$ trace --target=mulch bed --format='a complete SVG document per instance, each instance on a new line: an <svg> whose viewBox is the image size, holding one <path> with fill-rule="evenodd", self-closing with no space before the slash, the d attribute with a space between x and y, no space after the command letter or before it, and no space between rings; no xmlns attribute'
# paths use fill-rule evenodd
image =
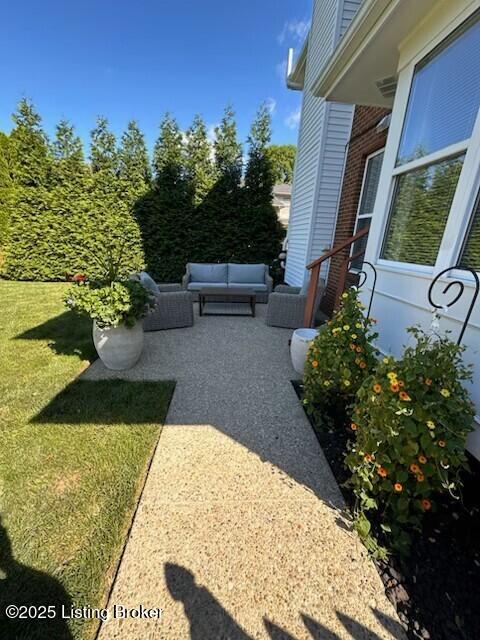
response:
<svg viewBox="0 0 480 640"><path fill-rule="evenodd" d="M480 640L480 463L470 457L471 472L463 474L462 502L446 496L436 500L438 511L426 514L422 533L414 533L411 555L407 559L401 559L391 554L386 562L374 561L385 586L386 595L395 607L409 639L415 640L419 638L435 640ZM353 493L343 485L349 476L342 463L349 436L348 417L337 408L330 409L327 425L320 428L308 417L348 506L353 507ZM298 397L302 399L302 384L296 380L292 382ZM384 545L385 541L373 524L373 532Z"/></svg>

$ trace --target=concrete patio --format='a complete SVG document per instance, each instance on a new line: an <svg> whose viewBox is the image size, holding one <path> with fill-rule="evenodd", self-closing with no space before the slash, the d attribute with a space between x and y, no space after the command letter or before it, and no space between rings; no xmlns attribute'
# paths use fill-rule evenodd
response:
<svg viewBox="0 0 480 640"><path fill-rule="evenodd" d="M109 620L101 626L100 639L185 639L206 640L262 638L278 640L404 638L374 566L342 512L344 501L290 382L296 376L290 364L288 342L291 331L264 325L265 305L258 305L258 318L196 316L194 328L148 333L141 363L122 377L133 379L175 379L177 385L113 589L109 604L163 608L161 620ZM91 379L115 376L97 360L84 375Z"/></svg>

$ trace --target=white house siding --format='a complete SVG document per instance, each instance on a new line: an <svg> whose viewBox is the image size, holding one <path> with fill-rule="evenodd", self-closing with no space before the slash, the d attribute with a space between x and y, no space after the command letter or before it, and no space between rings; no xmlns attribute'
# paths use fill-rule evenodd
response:
<svg viewBox="0 0 480 640"><path fill-rule="evenodd" d="M332 245L335 226L338 202L343 175L346 147L350 135L353 116L353 106L336 103L326 103L325 134L323 138L323 149L320 155L317 173L317 191L314 209L314 221L308 258L308 262L315 260ZM327 265L324 265L322 276L325 278Z"/></svg>
<svg viewBox="0 0 480 640"><path fill-rule="evenodd" d="M297 156L293 186L288 238L288 252L285 277L286 282L293 285L302 285L306 274L305 265L322 254L325 246L330 245L333 236L337 205L341 184L346 144L349 138L354 107L347 105L327 104L324 99L314 97L310 90L319 70L324 66L363 0L315 0L308 46Z"/></svg>

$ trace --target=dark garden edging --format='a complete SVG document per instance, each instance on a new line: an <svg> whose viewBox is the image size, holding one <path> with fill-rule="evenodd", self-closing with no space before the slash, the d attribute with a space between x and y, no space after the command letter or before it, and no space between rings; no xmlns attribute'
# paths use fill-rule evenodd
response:
<svg viewBox="0 0 480 640"><path fill-rule="evenodd" d="M470 461L471 473L463 472L463 489L461 502L445 495L437 501L438 510L425 515L422 533L414 533L410 556L400 558L391 553L386 561L374 560L384 584L386 595L395 607L409 638L415 640L419 638L435 640L477 640L480 636L480 502L478 488L480 484L480 464L471 457ZM350 510L354 504L353 492L343 485L350 475L343 463L349 437L349 418L337 409L328 415L332 427L319 428L306 411L307 416ZM381 529L373 524L373 534L387 547L388 542L382 534ZM291 381L300 401L303 397L303 384L299 381Z"/></svg>

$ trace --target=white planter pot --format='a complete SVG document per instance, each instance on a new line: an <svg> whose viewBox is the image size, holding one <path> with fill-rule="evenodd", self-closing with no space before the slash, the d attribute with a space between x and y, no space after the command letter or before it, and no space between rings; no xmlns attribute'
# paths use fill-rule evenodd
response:
<svg viewBox="0 0 480 640"><path fill-rule="evenodd" d="M129 328L122 324L116 327L111 327L99 328L94 321L93 326L93 339L95 347L100 358L106 367L113 370L125 370L130 368L139 360L143 347L143 324L140 320L134 327Z"/></svg>
<svg viewBox="0 0 480 640"><path fill-rule="evenodd" d="M295 371L303 376L307 353L311 343L318 334L318 330L307 328L301 328L294 331L291 339L290 352L293 367Z"/></svg>

